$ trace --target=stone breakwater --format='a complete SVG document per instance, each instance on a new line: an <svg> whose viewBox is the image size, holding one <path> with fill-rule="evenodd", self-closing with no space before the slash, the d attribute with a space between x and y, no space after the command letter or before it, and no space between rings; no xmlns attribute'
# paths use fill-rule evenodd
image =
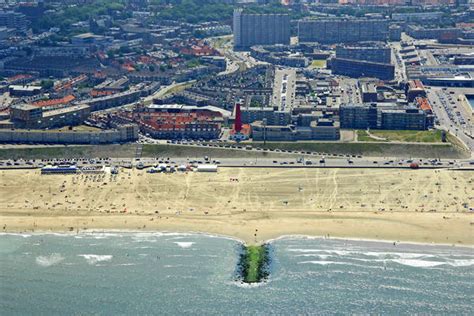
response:
<svg viewBox="0 0 474 316"><path fill-rule="evenodd" d="M237 279L245 283L255 283L265 281L268 277L270 273L271 255L271 246L268 244L264 244L262 245L242 245L242 247L237 267Z"/></svg>

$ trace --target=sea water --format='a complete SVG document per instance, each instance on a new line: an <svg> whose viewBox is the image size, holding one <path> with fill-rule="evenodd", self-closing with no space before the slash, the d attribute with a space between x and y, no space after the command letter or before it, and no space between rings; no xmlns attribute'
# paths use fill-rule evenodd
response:
<svg viewBox="0 0 474 316"><path fill-rule="evenodd" d="M154 233L92 233L75 235L59 234L6 234L0 235L0 315L51 315L88 314L117 315L150 314L168 315L172 314L217 315L241 314L250 315L289 314L346 314L361 313L394 314L422 313L427 314L474 314L474 253L472 249L458 247L399 244L314 238L289 237L271 241L272 258L271 274L267 282L247 286L236 279L236 267L241 243L232 239L196 234Z"/></svg>

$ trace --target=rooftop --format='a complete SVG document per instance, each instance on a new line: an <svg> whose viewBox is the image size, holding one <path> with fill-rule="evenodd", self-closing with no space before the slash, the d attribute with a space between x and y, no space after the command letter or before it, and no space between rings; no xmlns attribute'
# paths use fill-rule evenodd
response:
<svg viewBox="0 0 474 316"><path fill-rule="evenodd" d="M43 117L47 117L59 115L77 111L82 110L88 109L91 108L87 105L77 105L69 107L60 109L59 109L48 111L43 113Z"/></svg>
<svg viewBox="0 0 474 316"><path fill-rule="evenodd" d="M29 91L41 90L41 86L23 85L10 85L9 88L10 89L16 90Z"/></svg>

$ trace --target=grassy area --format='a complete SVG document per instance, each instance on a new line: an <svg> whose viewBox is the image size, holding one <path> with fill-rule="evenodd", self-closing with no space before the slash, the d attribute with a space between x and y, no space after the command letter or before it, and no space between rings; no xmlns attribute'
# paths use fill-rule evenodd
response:
<svg viewBox="0 0 474 316"><path fill-rule="evenodd" d="M268 255L266 247L263 245L253 245L244 247L244 253L241 258L242 270L243 278L244 282L249 283L259 282L260 281L267 276L267 272L265 266L267 262L268 258L267 257Z"/></svg>
<svg viewBox="0 0 474 316"><path fill-rule="evenodd" d="M378 141L376 140L368 135L366 130L357 130L357 140L361 142L373 142ZM377 140L379 141L381 140Z"/></svg>
<svg viewBox="0 0 474 316"><path fill-rule="evenodd" d="M125 158L134 158L137 144L130 143L121 145L82 145L60 146L28 147L24 146L20 147L16 147L0 148L0 159L39 159L62 158L102 157ZM249 158L259 158L288 157L288 155L275 153L236 150L230 149L188 146L162 144L144 144L142 152L142 157L178 157L201 158L208 156L212 158L230 158L234 157Z"/></svg>
<svg viewBox="0 0 474 316"><path fill-rule="evenodd" d="M311 152L351 155L362 155L372 157L407 157L430 158L435 157L456 159L466 157L466 152L462 150L457 146L454 146L450 143L428 144L421 143L417 144L407 144L383 142L354 142L350 143L334 142L269 142L265 145L261 142L252 142L253 147L261 147L270 149L274 149Z"/></svg>
<svg viewBox="0 0 474 316"><path fill-rule="evenodd" d="M329 154L360 155L378 157L392 157L449 158L456 159L469 156L466 149L454 136L448 135L448 143L430 144L402 144L385 142L355 142L351 143L331 142L269 142L265 145L261 142L247 143L255 147L285 150L324 153ZM4 148L0 148L0 159L16 159L20 158L27 159L96 157L134 158L137 144L131 143L121 145L83 145L30 147L9 145ZM162 144L143 144L142 157L178 157L201 158L205 156L218 159L235 157L244 158L278 158L289 157L284 153L265 151L252 151L210 147L185 146ZM248 145L245 143L240 146Z"/></svg>
<svg viewBox="0 0 474 316"><path fill-rule="evenodd" d="M230 44L232 40L232 36L230 35L228 36L223 36L218 38L214 38L210 39L211 43L212 46L217 49L224 49Z"/></svg>
<svg viewBox="0 0 474 316"><path fill-rule="evenodd" d="M373 142L406 142L429 143L442 143L442 131L438 130L419 131L411 130L371 130L369 135L366 130L357 130L358 141Z"/></svg>
<svg viewBox="0 0 474 316"><path fill-rule="evenodd" d="M462 151L466 151L470 153L469 149L467 148L465 144L464 144L455 136L450 133L447 133L447 141L455 147Z"/></svg>
<svg viewBox="0 0 474 316"><path fill-rule="evenodd" d="M235 157L244 158L268 158L288 156L289 155L274 153L259 151L261 152L239 150L233 149L229 149L210 147L182 146L159 144L161 145L149 144L143 145L142 157L178 157L201 158L205 156L208 156L212 158L231 158Z"/></svg>
<svg viewBox="0 0 474 316"><path fill-rule="evenodd" d="M172 87L173 88L168 89L163 95L164 96L175 93L180 92L190 87L194 84L195 81L190 81L192 82L184 82Z"/></svg>
<svg viewBox="0 0 474 316"><path fill-rule="evenodd" d="M314 69L315 68L325 68L326 66L326 60L313 60L310 66L310 68Z"/></svg>
<svg viewBox="0 0 474 316"><path fill-rule="evenodd" d="M0 159L41 159L60 158L103 157L133 157L135 152L136 145L127 144L123 145L115 145L75 146L58 146L36 147L25 147L0 149Z"/></svg>

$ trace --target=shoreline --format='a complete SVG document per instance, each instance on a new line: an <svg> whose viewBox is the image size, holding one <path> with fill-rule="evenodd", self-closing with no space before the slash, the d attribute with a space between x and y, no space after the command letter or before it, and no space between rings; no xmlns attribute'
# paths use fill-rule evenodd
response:
<svg viewBox="0 0 474 316"><path fill-rule="evenodd" d="M251 220L246 225L236 221L228 221L224 227L217 228L214 224L220 220L208 218L204 219L168 217L168 223L159 223L155 221L154 225L149 225L151 217L145 216L135 216L131 215L119 216L104 215L100 216L68 216L64 217L32 216L6 216L0 215L0 222L7 227L0 233L21 234L88 234L112 233L179 234L201 234L234 240L247 245L261 244L288 237L321 238L375 242L403 243L427 245L433 244L437 245L463 247L474 247L473 221L469 223L469 229L456 234L440 229L437 225L443 225L445 220L438 220L433 227L420 228L420 219L426 220L433 225L432 217L440 214L422 214L414 221L413 215L404 223L399 221L403 214L378 214L386 218L369 219L362 214L357 215L357 211L350 214L314 214L324 217L310 219L306 217L302 220L284 217L276 222L286 221L285 228L274 229L275 219L262 224ZM459 223L468 224L466 220L474 220L473 214L460 214L455 218L450 217L450 220L455 220L454 227L460 227ZM350 229L345 230L343 226L332 224L339 221L349 224ZM254 236L254 228L243 229L243 226L252 227L258 227L257 237ZM394 234L393 230L397 227L401 227L400 232ZM330 227L324 228L324 222L328 222ZM146 227L140 226L146 222ZM416 231L409 227L414 226ZM89 225L78 226L85 223Z"/></svg>
<svg viewBox="0 0 474 316"><path fill-rule="evenodd" d="M201 236L209 238L216 238L230 240L243 245L249 245L243 240L231 235L219 234L197 231L149 231L127 230L118 229L106 230L97 230L92 229L88 230L82 230L78 232L60 231L6 231L0 232L0 237L9 235L16 236L21 236L25 238L32 236L52 235L57 236L64 236L99 235L103 234L114 237L128 235L136 235L140 234L144 235L171 236L177 235L182 236ZM396 245L404 246L437 247L453 248L469 250L474 248L474 244L459 244L447 243L425 242L421 242L405 240L398 240L396 241L384 239L378 239L330 236L314 235L291 234L289 235L283 235L263 241L261 244L271 244L280 240L332 240L352 242L390 244L396 243Z"/></svg>

